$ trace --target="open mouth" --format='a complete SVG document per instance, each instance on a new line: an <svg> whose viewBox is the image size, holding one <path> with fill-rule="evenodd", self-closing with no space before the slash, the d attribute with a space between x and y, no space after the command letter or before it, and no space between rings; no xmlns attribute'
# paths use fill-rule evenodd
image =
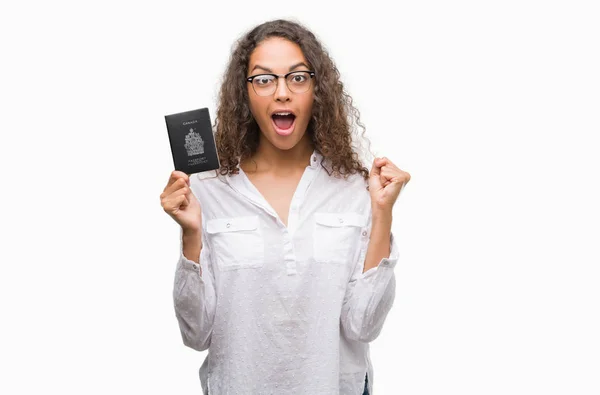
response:
<svg viewBox="0 0 600 395"><path fill-rule="evenodd" d="M283 135L288 135L292 132L296 117L294 114L287 112L283 112L277 113L272 114L272 118L275 129L278 134Z"/></svg>

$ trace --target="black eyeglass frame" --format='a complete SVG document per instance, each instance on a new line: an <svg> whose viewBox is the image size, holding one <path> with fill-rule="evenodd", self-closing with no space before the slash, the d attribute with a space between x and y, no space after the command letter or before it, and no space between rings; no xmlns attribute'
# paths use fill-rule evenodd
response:
<svg viewBox="0 0 600 395"><path fill-rule="evenodd" d="M312 81L315 75L315 71L303 70L295 70L297 71L292 71L283 75L276 74L272 73L260 73L246 78L247 82L253 83L253 80L257 77L266 75L275 77L277 82L276 83L276 89L277 89L279 78L284 78L286 85L286 86L291 92L295 92L291 90L287 84L287 77L292 74L297 73L308 73ZM254 84L252 84L253 88L258 95L258 93L254 88ZM299 92L302 93L304 92Z"/></svg>

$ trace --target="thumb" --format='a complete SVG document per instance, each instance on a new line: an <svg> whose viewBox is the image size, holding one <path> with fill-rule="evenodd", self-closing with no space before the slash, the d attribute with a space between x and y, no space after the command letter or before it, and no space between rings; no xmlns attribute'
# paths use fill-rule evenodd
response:
<svg viewBox="0 0 600 395"><path fill-rule="evenodd" d="M370 174L370 177L376 176L379 177L381 172L381 167L378 166L379 162L380 162L380 158L375 158L373 162L371 170L369 176Z"/></svg>
<svg viewBox="0 0 600 395"><path fill-rule="evenodd" d="M371 170L369 173L369 175L370 177L377 176L381 173L381 169L377 167L377 159L379 158L375 158L375 160L373 160L373 165L371 166Z"/></svg>

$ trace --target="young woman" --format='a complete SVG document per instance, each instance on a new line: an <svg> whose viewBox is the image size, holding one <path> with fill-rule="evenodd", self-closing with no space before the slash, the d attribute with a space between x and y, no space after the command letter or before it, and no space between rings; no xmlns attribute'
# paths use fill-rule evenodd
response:
<svg viewBox="0 0 600 395"><path fill-rule="evenodd" d="M354 117L360 126L351 98L345 93L335 65L314 35L301 25L280 19L257 26L236 43L220 93L215 136L221 164L217 177L200 179L174 170L161 196L162 207L181 227L181 253L175 274L174 305L184 344L199 351L208 349L208 355L199 371L204 394L351 395L372 394L373 375L368 343L378 336L394 298L395 287L394 268L399 255L391 231L393 205L410 176L385 158L375 158L370 171L362 165L353 146Z"/></svg>

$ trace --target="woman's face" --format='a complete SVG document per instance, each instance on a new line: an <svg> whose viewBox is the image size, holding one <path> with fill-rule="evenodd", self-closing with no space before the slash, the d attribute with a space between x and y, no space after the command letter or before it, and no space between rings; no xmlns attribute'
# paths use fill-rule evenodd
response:
<svg viewBox="0 0 600 395"><path fill-rule="evenodd" d="M314 99L314 88L312 78L308 82L308 91L297 93L290 91L284 78L278 78L276 90L265 97L257 94L251 83L247 83L248 92L251 112L259 127L263 137L276 147L283 150L292 149L304 136L312 114L312 107ZM306 71L310 70L308 63L298 45L282 38L274 37L262 41L253 51L249 60L248 77L259 74L268 73L283 75L293 71ZM303 79L301 75L294 78L299 85ZM257 83L266 85L267 79L260 79Z"/></svg>

